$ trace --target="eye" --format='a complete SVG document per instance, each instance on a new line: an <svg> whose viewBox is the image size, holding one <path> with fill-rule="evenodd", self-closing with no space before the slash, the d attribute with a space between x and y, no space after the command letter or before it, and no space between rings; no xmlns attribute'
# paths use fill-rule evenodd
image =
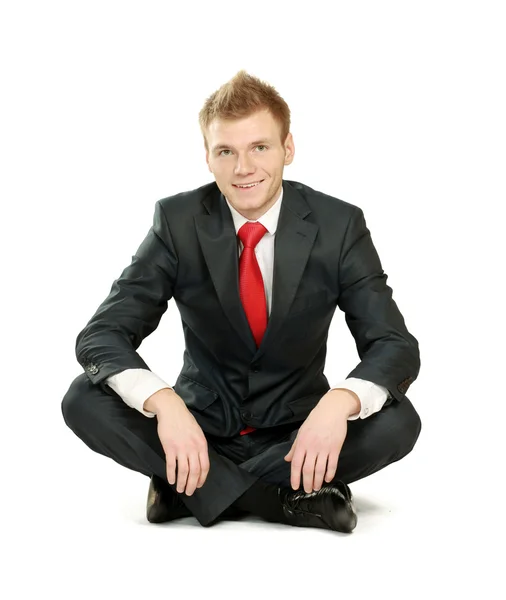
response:
<svg viewBox="0 0 506 600"><path fill-rule="evenodd" d="M223 155L223 152L232 152L228 149L226 149L222 150L219 154L221 155L219 156ZM229 154L225 155L223 156L229 156L227 155Z"/></svg>
<svg viewBox="0 0 506 600"><path fill-rule="evenodd" d="M259 145L255 148L259 149L257 148L262 148L266 150L267 148L267 146L263 145Z"/></svg>

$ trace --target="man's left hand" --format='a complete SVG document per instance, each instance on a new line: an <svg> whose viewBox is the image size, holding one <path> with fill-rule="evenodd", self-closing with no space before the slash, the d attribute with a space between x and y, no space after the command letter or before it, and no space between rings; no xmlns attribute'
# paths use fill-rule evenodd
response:
<svg viewBox="0 0 506 600"><path fill-rule="evenodd" d="M291 485L294 490L299 489L302 472L304 489L307 494L322 487L323 480L330 483L335 476L339 457L347 432L347 418L360 410L360 401L354 393L347 390L333 389L326 393L308 416L300 428L289 453L284 457L286 461L291 461Z"/></svg>

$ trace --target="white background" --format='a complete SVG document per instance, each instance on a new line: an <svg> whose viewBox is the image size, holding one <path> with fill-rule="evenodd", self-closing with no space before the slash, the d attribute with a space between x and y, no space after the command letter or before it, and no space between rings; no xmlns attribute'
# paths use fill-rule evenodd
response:
<svg viewBox="0 0 506 600"><path fill-rule="evenodd" d="M503 2L273 2L102 2L2 2L0 10L0 92L2 404L0 436L3 486L1 511L2 597L134 598L153 597L265 597L400 598L503 597L504 521L504 388L505 338L503 286L505 257L503 207L505 200L505 23ZM283 175L361 207L408 330L419 340L423 367L408 393L424 424L417 446L405 459L352 486L360 519L352 536L265 523L255 518L204 529L193 518L154 527L145 521L144 510L148 479L90 451L63 423L60 401L81 369L74 356L75 339L129 262L151 225L156 200L209 182L197 114L208 95L242 68L274 85L290 105L296 158ZM177 308L172 301L158 328L139 349L152 370L173 384L182 365L183 336ZM359 360L342 312L337 311L331 330L326 375L344 378Z"/></svg>

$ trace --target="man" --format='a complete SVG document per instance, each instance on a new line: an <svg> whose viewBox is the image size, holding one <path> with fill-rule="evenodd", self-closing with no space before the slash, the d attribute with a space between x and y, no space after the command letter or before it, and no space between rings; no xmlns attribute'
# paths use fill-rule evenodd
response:
<svg viewBox="0 0 506 600"><path fill-rule="evenodd" d="M67 425L93 450L151 478L147 503L147 520L157 523L193 514L204 527L222 518L253 513L269 521L351 532L358 522L349 483L369 475L404 457L414 446L421 429L420 418L405 394L421 368L417 340L409 333L394 300L360 208L324 194L298 182L283 180L283 169L293 161L295 151L288 106L273 87L242 71L208 98L199 115L208 166L216 182L156 202L152 228L102 304L77 338L76 356L85 371L73 381L61 405ZM136 351L143 339L155 330L172 297L180 311L185 339L184 365L173 388L153 373ZM361 360L345 381L329 383L324 374L328 329L337 306L343 311Z"/></svg>

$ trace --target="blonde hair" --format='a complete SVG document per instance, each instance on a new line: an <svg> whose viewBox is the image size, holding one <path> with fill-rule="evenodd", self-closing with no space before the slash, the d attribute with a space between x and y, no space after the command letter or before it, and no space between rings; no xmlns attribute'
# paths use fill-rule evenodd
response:
<svg viewBox="0 0 506 600"><path fill-rule="evenodd" d="M249 74L244 70L240 70L236 75L207 98L203 107L199 113L199 122L206 150L208 150L206 131L211 122L216 118L225 119L235 119L247 117L260 110L268 109L280 126L281 140L283 144L290 130L290 110L287 104L274 87Z"/></svg>

